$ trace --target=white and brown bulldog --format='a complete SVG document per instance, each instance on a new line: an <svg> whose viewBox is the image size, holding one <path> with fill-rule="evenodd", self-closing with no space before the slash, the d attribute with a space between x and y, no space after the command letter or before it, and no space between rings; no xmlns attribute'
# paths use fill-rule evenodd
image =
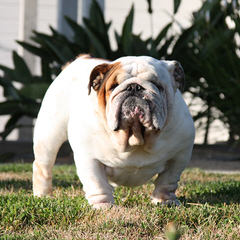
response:
<svg viewBox="0 0 240 240"><path fill-rule="evenodd" d="M58 150L64 141L69 140L73 152L79 178L82 183L88 202L96 208L106 206L114 203L113 194L113 186L119 185L132 186L142 185L156 175L155 188L152 197L154 203L177 203L175 192L181 174L191 157L195 131L193 121L179 90L183 87L184 73L180 64L175 61L161 61L148 56L134 57L123 57L111 62L105 60L91 58L87 55L78 58L64 69L49 88L45 96L36 122L34 134L34 146L35 160L33 164L33 190L35 196L44 196L51 193L52 187L52 170Z"/></svg>

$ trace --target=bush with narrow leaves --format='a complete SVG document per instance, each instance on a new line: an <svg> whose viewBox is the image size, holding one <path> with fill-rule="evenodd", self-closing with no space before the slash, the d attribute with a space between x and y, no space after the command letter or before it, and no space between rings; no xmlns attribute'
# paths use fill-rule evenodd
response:
<svg viewBox="0 0 240 240"><path fill-rule="evenodd" d="M161 30L157 36L144 39L139 35L133 34L134 5L130 10L124 22L120 33L114 30L117 49L113 49L110 43L109 30L112 22L106 22L97 1L93 0L89 18L83 20L84 24L80 25L69 18L65 18L74 33L71 40L51 27L51 34L45 34L34 31L32 36L33 44L17 41L21 46L41 59L41 76L33 76L24 61L17 53L13 52L14 69L0 65L3 74L0 78L0 84L4 89L5 102L0 103L0 115L7 115L11 116L0 136L4 139L15 127L22 127L18 123L19 119L24 116L35 118L39 109L44 93L49 85L61 70L62 65L72 60L81 53L89 53L93 56L111 60L128 55L148 55L160 59L174 59L179 61L183 66L186 76L186 86L185 91L191 93L192 99L199 98L203 101L204 105L194 116L194 120L200 120L207 119L206 123L203 123L205 130L205 143L207 143L208 135L211 124L215 119L220 119L229 130L229 140L234 141L240 138L240 100L239 96L240 86L240 61L239 57L240 51L239 43L240 33L240 18L239 14L240 6L238 1L204 1L200 9L193 14L191 26L185 29L183 27L178 35L173 30L174 21L170 22ZM173 15L178 12L181 0L173 0ZM149 15L153 12L151 0L147 0ZM14 86L17 81L23 86L19 89Z"/></svg>

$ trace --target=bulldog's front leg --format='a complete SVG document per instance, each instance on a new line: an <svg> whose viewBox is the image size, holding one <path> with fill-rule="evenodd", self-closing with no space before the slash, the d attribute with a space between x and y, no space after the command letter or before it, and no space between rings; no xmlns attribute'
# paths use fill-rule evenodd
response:
<svg viewBox="0 0 240 240"><path fill-rule="evenodd" d="M166 166L164 172L159 174L157 178L154 183L155 184L155 188L152 195L152 201L154 204L171 205L180 205L180 203L177 198L175 194L175 192L178 186L178 182L180 178L182 172L185 168L190 159L191 155L191 151L184 151L184 152L176 156L175 158L168 161Z"/></svg>
<svg viewBox="0 0 240 240"><path fill-rule="evenodd" d="M177 188L177 182L171 182L164 184L160 184L159 181L159 177L161 180L161 177L160 175L155 182L155 187L154 191L152 195L152 201L154 204L169 205L180 205L180 203L176 197L175 192ZM160 179L160 183L161 181Z"/></svg>
<svg viewBox="0 0 240 240"><path fill-rule="evenodd" d="M89 204L98 209L101 208L105 208L110 206L114 204L113 193L113 188L108 182L107 176L106 174L105 167L102 163L95 159L84 159L79 156L74 156L75 160L77 169L77 172L81 182L83 185L83 189L85 193L86 199L88 200Z"/></svg>

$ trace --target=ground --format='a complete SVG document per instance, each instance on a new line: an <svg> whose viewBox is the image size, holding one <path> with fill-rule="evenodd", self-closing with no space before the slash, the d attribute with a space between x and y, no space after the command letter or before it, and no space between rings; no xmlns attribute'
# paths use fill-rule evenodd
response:
<svg viewBox="0 0 240 240"><path fill-rule="evenodd" d="M195 145L194 148L191 162L189 163L189 167L195 167L210 171L216 171L225 172L223 171L232 172L236 172L240 171L240 146L234 145L228 145L224 143L223 144L207 145L208 146L200 145ZM32 143L16 142L6 142L0 141L0 162L33 162ZM65 144L62 148L56 163L61 163L66 164L73 163L73 160L70 148L68 144Z"/></svg>
<svg viewBox="0 0 240 240"><path fill-rule="evenodd" d="M33 156L31 151L32 143L25 143L17 144L0 142L0 162L6 164L0 164L0 239L88 239L172 239L177 240L179 235L181 240L204 239L215 240L219 239L240 240L240 220L239 216L240 208L239 194L240 190L240 148L223 145L201 146L195 145L192 159L188 167L182 175L177 193L182 205L178 207L155 206L151 204L150 194L153 190L153 184L150 183L140 187L134 188L118 187L115 193L116 207L102 211L97 211L90 208L86 200L74 166L72 156L67 145L63 148L56 162L69 165L56 164L54 171L53 186L54 184L53 198L33 198L32 193L32 166Z"/></svg>
<svg viewBox="0 0 240 240"><path fill-rule="evenodd" d="M222 174L210 173L197 169L186 169L182 174L177 194L182 206L164 206L151 204L150 194L154 190L151 182L142 186L134 188L119 187L114 191L116 206L105 210L94 210L87 203L73 164L67 165L55 165L53 182L54 188L52 197L37 198L32 196L32 164L16 163L8 164L0 164L0 239L16 240L46 239L50 240L61 239L117 239L132 240L139 239L148 240L152 239L161 240L177 240L179 235L181 240L197 240L202 239L217 240L221 239L228 240L240 240L240 201L239 197L240 187L240 174Z"/></svg>
<svg viewBox="0 0 240 240"><path fill-rule="evenodd" d="M227 172L229 173L240 172L240 147L238 146L234 146L223 144L219 144L217 145L206 145L208 146L200 145L195 145L191 161L189 165L189 167L195 167L200 168L204 170L216 172Z"/></svg>

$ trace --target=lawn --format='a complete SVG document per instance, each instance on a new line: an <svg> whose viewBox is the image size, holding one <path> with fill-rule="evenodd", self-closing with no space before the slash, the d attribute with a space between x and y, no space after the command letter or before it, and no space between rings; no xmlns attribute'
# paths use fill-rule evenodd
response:
<svg viewBox="0 0 240 240"><path fill-rule="evenodd" d="M149 196L153 188L151 183L136 188L118 187L115 192L116 206L106 210L93 210L86 202L82 188L73 165L60 165L54 167L54 188L53 197L41 198L36 198L32 196L31 184L32 164L0 164L0 239L110 239L177 239L178 234L182 240L193 239L240 239L240 174L229 175L206 173L197 169L186 169L182 175L177 194L183 205L175 207L152 206Z"/></svg>

